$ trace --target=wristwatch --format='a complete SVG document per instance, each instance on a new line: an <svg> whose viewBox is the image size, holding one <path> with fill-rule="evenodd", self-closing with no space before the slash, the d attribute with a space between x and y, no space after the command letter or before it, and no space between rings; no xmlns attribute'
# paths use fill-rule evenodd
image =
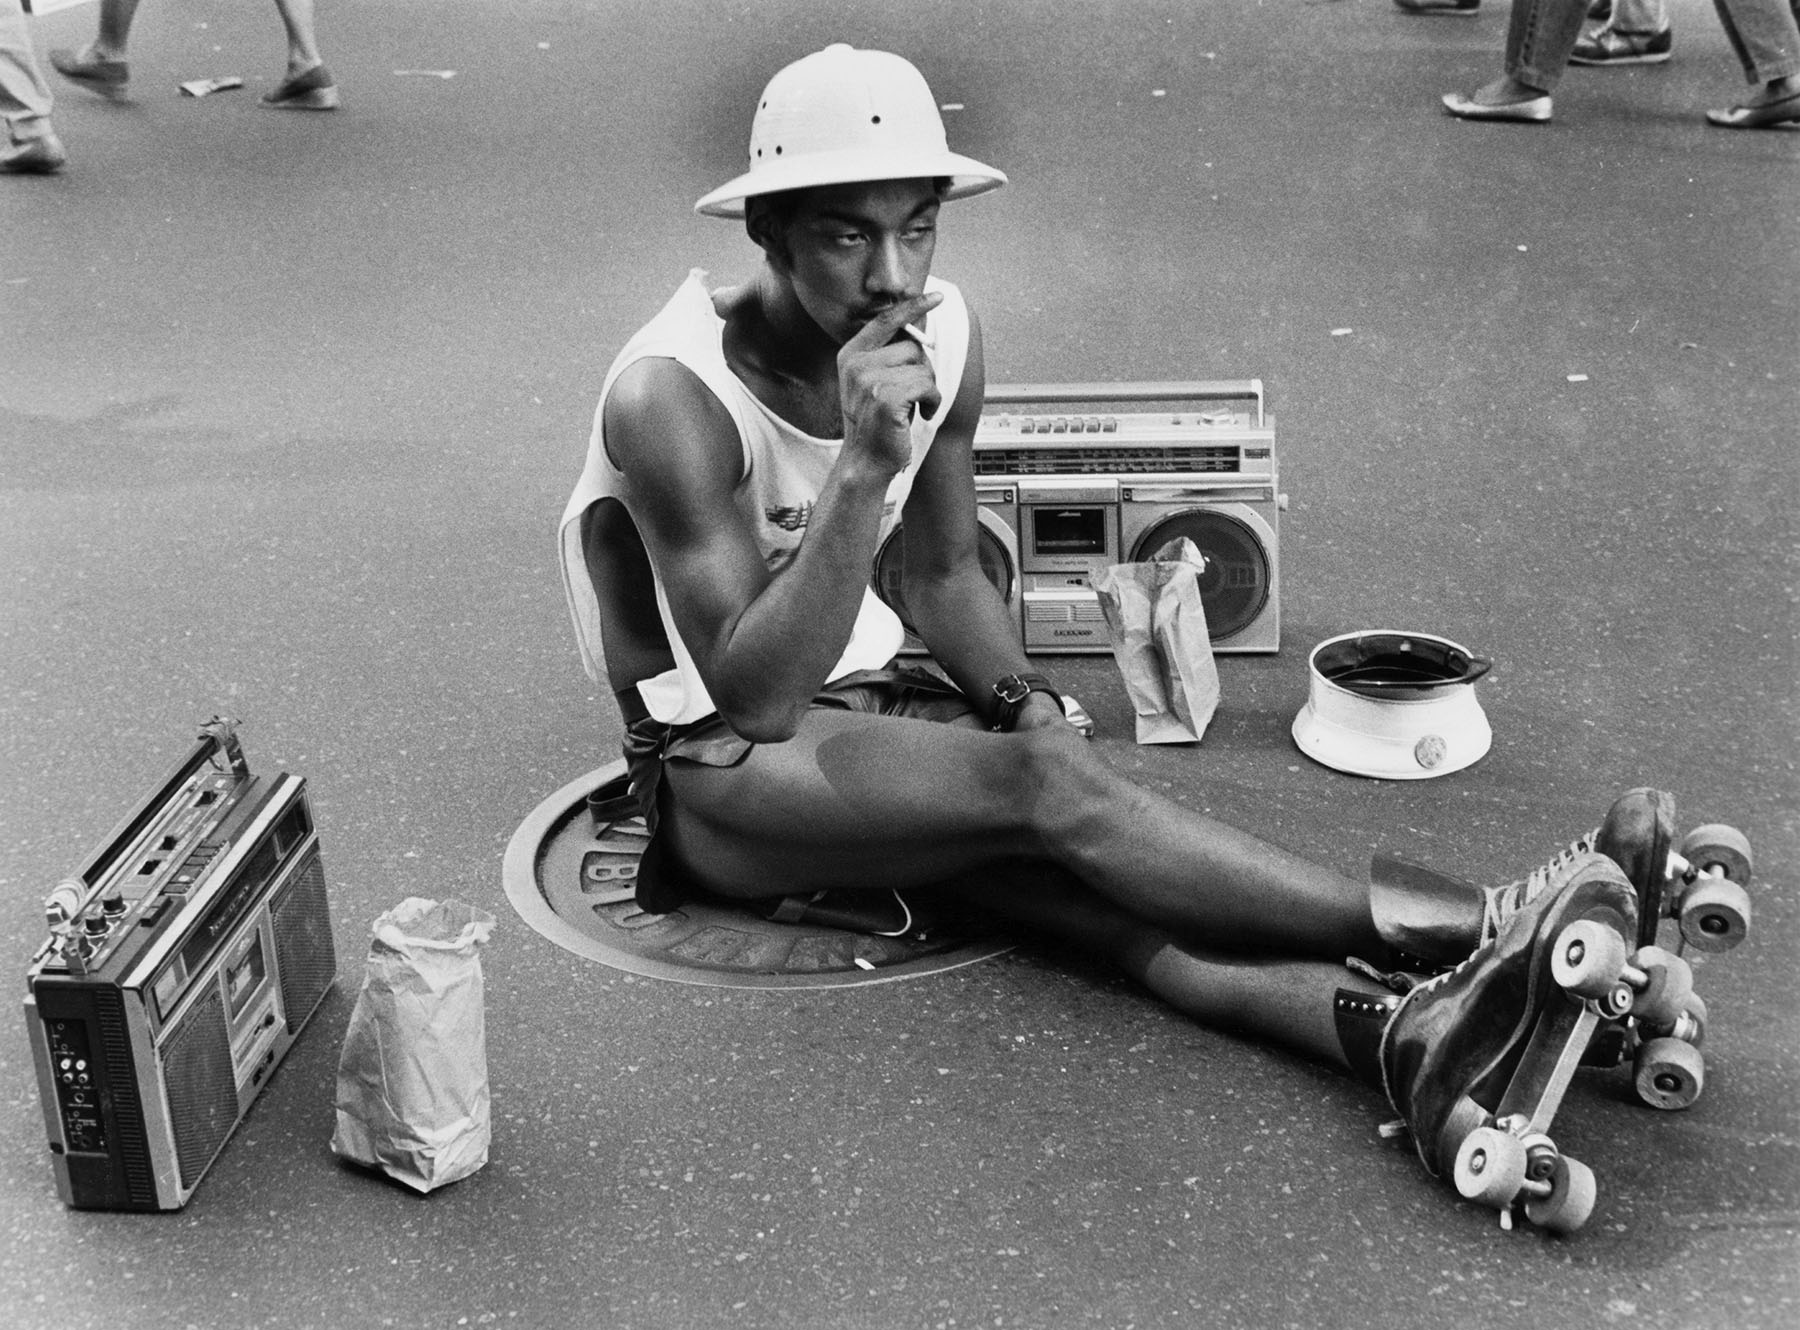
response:
<svg viewBox="0 0 1800 1330"><path fill-rule="evenodd" d="M992 730L999 732L1010 732L1015 729L1020 713L1031 692L1042 692L1055 698L1060 706L1062 698L1045 677L1036 673L1015 673L1003 676L992 685L992 692L998 703L991 725Z"/></svg>

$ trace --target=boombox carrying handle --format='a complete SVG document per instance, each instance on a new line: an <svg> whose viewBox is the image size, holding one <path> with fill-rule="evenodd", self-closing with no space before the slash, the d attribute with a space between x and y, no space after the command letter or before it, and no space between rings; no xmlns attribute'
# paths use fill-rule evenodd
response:
<svg viewBox="0 0 1800 1330"><path fill-rule="evenodd" d="M1212 401L1237 399L1253 403L1255 415L1252 428L1263 426L1264 387L1261 379L1212 381L1156 381L1126 382L989 384L985 400L988 406L1004 405L1053 404L1059 402L1116 402L1121 403L1192 399Z"/></svg>
<svg viewBox="0 0 1800 1330"><path fill-rule="evenodd" d="M83 864L75 876L91 889L117 858L126 853L156 811L199 770L210 763L216 767L228 766L239 777L248 776L248 766L235 732L235 722L218 715L202 725L192 750L174 766L166 778L133 808Z"/></svg>

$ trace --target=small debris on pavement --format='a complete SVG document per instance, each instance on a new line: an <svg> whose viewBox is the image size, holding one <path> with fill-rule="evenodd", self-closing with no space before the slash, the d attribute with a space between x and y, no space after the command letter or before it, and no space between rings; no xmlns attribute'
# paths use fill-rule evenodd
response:
<svg viewBox="0 0 1800 1330"><path fill-rule="evenodd" d="M244 87L244 80L237 76L224 76L207 79L200 79L183 82L179 85L181 94L196 98L203 97L215 92Z"/></svg>

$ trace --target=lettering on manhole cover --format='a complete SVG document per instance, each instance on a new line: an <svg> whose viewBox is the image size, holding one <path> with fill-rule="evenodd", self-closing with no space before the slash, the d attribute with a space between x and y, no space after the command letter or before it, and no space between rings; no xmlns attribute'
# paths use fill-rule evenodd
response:
<svg viewBox="0 0 1800 1330"><path fill-rule="evenodd" d="M637 862L647 838L641 818L590 812L590 796L608 792L625 778L622 760L591 772L554 793L518 827L505 853L505 891L517 911L536 931L570 951L622 971L681 982L722 987L822 987L873 983L933 973L985 959L1009 949L1003 940L929 928L891 938L805 924L777 923L726 903L693 900L667 915L639 911L634 897Z"/></svg>

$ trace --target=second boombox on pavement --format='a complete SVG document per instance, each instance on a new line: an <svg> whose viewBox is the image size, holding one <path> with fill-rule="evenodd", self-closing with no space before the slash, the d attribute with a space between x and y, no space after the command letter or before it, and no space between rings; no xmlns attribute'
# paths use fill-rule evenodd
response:
<svg viewBox="0 0 1800 1330"><path fill-rule="evenodd" d="M1206 561L1199 585L1215 653L1275 653L1280 641L1279 516L1287 501L1279 489L1273 430L1261 380L1252 380L995 385L989 390L974 442L981 567L1007 601L1027 653L1108 653L1112 648L1091 576L1102 566L1148 561L1158 550L1185 535ZM920 654L902 594L903 536L898 526L876 553L873 586L909 628L905 651Z"/></svg>
<svg viewBox="0 0 1800 1330"><path fill-rule="evenodd" d="M319 841L303 779L285 772L265 777L250 772L230 721L214 718L187 755L45 902L52 931L30 964L24 1008L58 1194L75 1208L152 1211L181 1209L318 1008L336 976L336 960Z"/></svg>

